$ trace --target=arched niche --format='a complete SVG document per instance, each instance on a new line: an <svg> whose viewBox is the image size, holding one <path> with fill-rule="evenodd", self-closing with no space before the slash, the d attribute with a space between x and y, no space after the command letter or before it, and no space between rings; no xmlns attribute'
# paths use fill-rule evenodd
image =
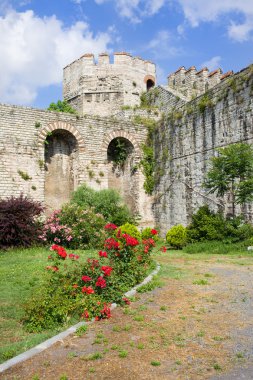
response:
<svg viewBox="0 0 253 380"><path fill-rule="evenodd" d="M138 182L139 180L137 166L137 160L135 148L132 142L125 137L119 136L114 138L108 143L107 150L108 178L108 187L116 190L120 193L124 201L133 212L138 212L138 198L139 194L138 187L139 186Z"/></svg>
<svg viewBox="0 0 253 380"><path fill-rule="evenodd" d="M153 87L155 86L155 77L154 77L151 75L147 75L146 77L145 75L144 81L146 84L146 90L148 91Z"/></svg>
<svg viewBox="0 0 253 380"><path fill-rule="evenodd" d="M44 143L45 147L44 153L45 165L45 202L48 212L59 208L70 199L71 194L76 187L78 170L78 143L76 137L70 132L64 129L56 129L47 135Z"/></svg>

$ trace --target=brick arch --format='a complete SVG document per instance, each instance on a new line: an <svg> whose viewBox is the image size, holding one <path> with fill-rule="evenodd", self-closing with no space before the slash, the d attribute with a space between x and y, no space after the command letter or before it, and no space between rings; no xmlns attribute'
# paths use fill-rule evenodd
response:
<svg viewBox="0 0 253 380"><path fill-rule="evenodd" d="M38 138L38 145L40 146L44 146L44 143L48 134L48 133L52 133L54 131L59 129L68 131L76 138L78 145L79 151L81 152L85 150L85 146L83 138L77 128L65 122L59 121L55 121L57 122L51 123L42 129L40 130Z"/></svg>
<svg viewBox="0 0 253 380"><path fill-rule="evenodd" d="M154 85L156 81L154 76L150 75L146 75L144 78L144 83L147 83L148 80L152 80L154 83Z"/></svg>
<svg viewBox="0 0 253 380"><path fill-rule="evenodd" d="M111 132L109 135L108 134L105 138L102 145L101 150L103 157L107 157L107 150L110 143L113 139L120 137L127 139L133 146L136 154L139 158L141 156L141 152L138 144L134 136L131 134L125 131L121 130Z"/></svg>

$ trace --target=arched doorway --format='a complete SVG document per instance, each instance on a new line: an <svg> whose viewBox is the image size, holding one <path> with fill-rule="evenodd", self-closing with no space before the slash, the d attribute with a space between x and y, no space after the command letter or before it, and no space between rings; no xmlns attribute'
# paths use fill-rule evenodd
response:
<svg viewBox="0 0 253 380"><path fill-rule="evenodd" d="M123 137L116 137L111 140L109 144L107 149L108 171L108 187L117 190L121 195L128 207L134 212L138 212L138 182L137 167L135 155L135 150L133 145L127 138Z"/></svg>
<svg viewBox="0 0 253 380"><path fill-rule="evenodd" d="M59 209L63 203L67 202L70 198L71 194L75 187L77 179L78 161L77 163L78 153L78 146L77 141L74 135L68 131L63 129L57 129L47 135L45 142L45 203L48 211Z"/></svg>
<svg viewBox="0 0 253 380"><path fill-rule="evenodd" d="M155 82L151 79L148 79L146 83L147 88L147 92L148 91L153 87L155 86Z"/></svg>

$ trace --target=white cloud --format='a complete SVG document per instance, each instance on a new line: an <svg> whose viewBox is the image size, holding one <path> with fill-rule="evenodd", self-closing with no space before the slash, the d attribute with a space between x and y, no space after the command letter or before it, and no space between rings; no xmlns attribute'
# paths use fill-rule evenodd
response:
<svg viewBox="0 0 253 380"><path fill-rule="evenodd" d="M173 37L171 33L169 31L165 30L160 30L155 36L147 45L146 50L147 50L152 54L155 59L163 59L180 55L181 51L180 47L176 47L174 46Z"/></svg>
<svg viewBox="0 0 253 380"><path fill-rule="evenodd" d="M210 71L211 69L211 71L216 69L221 66L220 65L221 57L219 56L215 56L210 59L211 60L206 61L203 63L201 65L202 68L207 67Z"/></svg>
<svg viewBox="0 0 253 380"><path fill-rule="evenodd" d="M0 54L1 58L0 63L1 78L0 87L0 102L6 102L24 104L31 104L36 97L38 89L49 85L61 83L62 79L62 68L84 53L91 52L97 54L102 51L108 50L108 45L112 38L112 30L103 33L93 34L86 22L78 22L67 28L64 27L61 21L54 16L41 18L37 17L31 10L21 13L11 10L4 16L0 17Z"/></svg>
<svg viewBox="0 0 253 380"><path fill-rule="evenodd" d="M167 0L94 0L98 4L102 4L106 2L113 2L117 10L121 16L129 19L133 23L137 23L141 22L142 18L145 17L151 16L155 14L163 7Z"/></svg>
<svg viewBox="0 0 253 380"><path fill-rule="evenodd" d="M235 23L231 18L231 23L227 27L228 31L228 35L233 39L241 42L249 39L253 30L253 0L244 0L240 1L236 0L212 0L208 1L196 0L178 0L182 7L185 17L190 23L194 27L198 26L200 22L207 22L214 21L218 20L220 16L227 14L233 19L239 15L244 17L244 21L240 23Z"/></svg>
<svg viewBox="0 0 253 380"><path fill-rule="evenodd" d="M239 42L243 42L248 40L252 38L253 24L253 14L252 17L248 17L244 23L238 24L232 21L228 29L228 34L230 38Z"/></svg>

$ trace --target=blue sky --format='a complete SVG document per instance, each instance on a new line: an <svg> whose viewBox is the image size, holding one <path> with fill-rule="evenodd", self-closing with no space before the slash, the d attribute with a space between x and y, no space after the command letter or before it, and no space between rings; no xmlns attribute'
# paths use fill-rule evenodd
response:
<svg viewBox="0 0 253 380"><path fill-rule="evenodd" d="M62 68L85 53L92 52L97 56L101 52L127 51L136 56L140 56L156 63L157 69L158 83L165 84L167 75L181 66L189 67L194 65L198 68L208 66L210 70L220 67L225 71L232 70L237 71L253 63L253 0L174 0L0 0L0 102L44 108L51 102L62 98Z"/></svg>

